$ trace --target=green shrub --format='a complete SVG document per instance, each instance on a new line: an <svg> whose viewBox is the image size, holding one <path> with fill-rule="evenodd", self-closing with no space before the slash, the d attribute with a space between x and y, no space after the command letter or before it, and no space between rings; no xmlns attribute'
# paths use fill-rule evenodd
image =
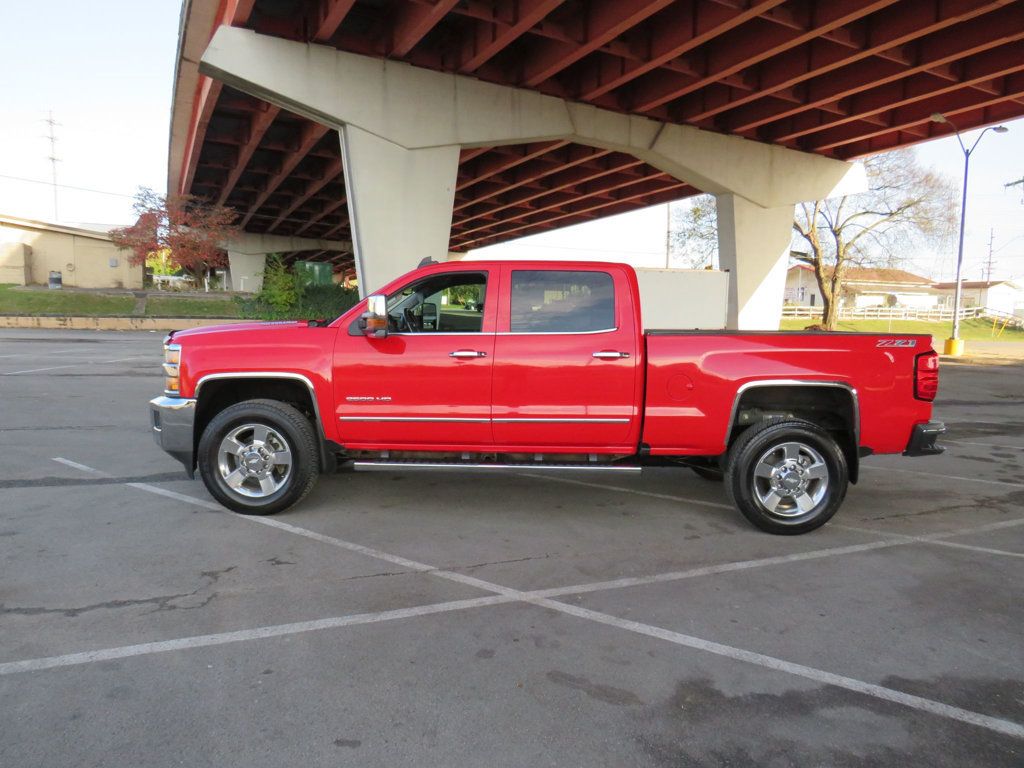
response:
<svg viewBox="0 0 1024 768"><path fill-rule="evenodd" d="M278 256L270 256L265 270L263 286L259 294L249 299L236 297L239 307L239 313L241 317L266 320L313 319L333 320L357 303L359 299L357 291L353 289L346 289L339 285L308 285L297 275L290 272Z"/></svg>
<svg viewBox="0 0 1024 768"><path fill-rule="evenodd" d="M307 319L326 319L331 320L339 316L356 304L359 300L358 292L353 289L346 289L339 285L308 285L302 291L298 305L302 316Z"/></svg>
<svg viewBox="0 0 1024 768"><path fill-rule="evenodd" d="M299 292L296 277L287 268L279 256L275 254L268 257L265 269L262 288L257 298L277 312L286 312L295 306L299 297Z"/></svg>

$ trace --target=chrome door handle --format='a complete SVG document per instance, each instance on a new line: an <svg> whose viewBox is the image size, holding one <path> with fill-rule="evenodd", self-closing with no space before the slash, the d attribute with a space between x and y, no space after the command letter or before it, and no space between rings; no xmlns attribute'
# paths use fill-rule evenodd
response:
<svg viewBox="0 0 1024 768"><path fill-rule="evenodd" d="M483 351L467 350L457 350L449 353L449 356L455 358L479 358L486 357L487 353Z"/></svg>
<svg viewBox="0 0 1024 768"><path fill-rule="evenodd" d="M597 351L592 354L593 358L604 359L612 359L629 358L631 354L627 352L611 351Z"/></svg>

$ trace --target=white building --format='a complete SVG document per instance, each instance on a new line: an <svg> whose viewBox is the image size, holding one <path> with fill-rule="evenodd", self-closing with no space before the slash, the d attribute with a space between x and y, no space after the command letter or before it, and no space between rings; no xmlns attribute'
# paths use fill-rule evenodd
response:
<svg viewBox="0 0 1024 768"><path fill-rule="evenodd" d="M86 288L122 288L137 289L143 287L143 266L129 263L129 252L118 249L113 243L109 233L64 225L0 215L0 283L20 285L47 284L51 272L61 272L63 286Z"/></svg>
<svg viewBox="0 0 1024 768"><path fill-rule="evenodd" d="M1024 318L1024 287L1010 280L1000 281L963 281L961 305L966 308L982 307L993 312L1011 314ZM940 294L940 305L953 307L956 282L944 282L933 285Z"/></svg>
<svg viewBox="0 0 1024 768"><path fill-rule="evenodd" d="M934 287L930 279L898 269L848 267L845 271L840 306L855 308L878 306L894 306L924 309L938 306L941 294ZM819 307L823 304L821 293L812 267L805 264L798 264L790 267L787 273L785 303L802 306Z"/></svg>

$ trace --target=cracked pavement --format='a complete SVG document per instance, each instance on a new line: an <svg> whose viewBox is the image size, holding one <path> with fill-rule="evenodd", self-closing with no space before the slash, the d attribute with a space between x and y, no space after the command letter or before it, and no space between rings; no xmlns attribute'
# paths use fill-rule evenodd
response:
<svg viewBox="0 0 1024 768"><path fill-rule="evenodd" d="M944 368L936 415L952 425L948 453L934 458L871 457L833 524L809 536L779 539L752 530L738 514L724 509L722 488L683 469L653 470L637 478L537 478L514 475L341 473L324 478L303 505L275 519L304 530L428 565L425 570L394 564L212 509L207 493L152 443L144 403L160 389L160 334L2 331L0 345L18 358L0 358L0 371L78 364L85 366L0 378L0 447L8 461L0 486L0 663L97 653L75 665L0 675L0 766L40 766L483 766L1020 766L1024 760L1024 741L937 714L579 618L591 612L810 667L1012 723L1024 724L1024 604L1019 598L1024 558L1024 472L1023 365ZM572 590L555 598L579 616L512 599L489 602L473 578L523 592L635 579L627 586ZM129 487L132 482L198 499L195 504ZM370 616L358 625L313 626L321 619ZM160 647L187 638L209 638L205 645ZM138 654L102 659L113 648L141 649ZM100 471L92 474L52 460L57 456ZM98 366L92 360L140 357Z"/></svg>

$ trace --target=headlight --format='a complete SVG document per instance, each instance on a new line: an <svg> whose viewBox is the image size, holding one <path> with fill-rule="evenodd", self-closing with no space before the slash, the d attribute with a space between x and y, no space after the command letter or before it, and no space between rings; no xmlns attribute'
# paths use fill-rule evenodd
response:
<svg viewBox="0 0 1024 768"><path fill-rule="evenodd" d="M180 382L179 371L181 352L181 346L177 344L168 344L164 346L164 360L163 367L165 374L165 394L169 396L176 396L180 394Z"/></svg>

